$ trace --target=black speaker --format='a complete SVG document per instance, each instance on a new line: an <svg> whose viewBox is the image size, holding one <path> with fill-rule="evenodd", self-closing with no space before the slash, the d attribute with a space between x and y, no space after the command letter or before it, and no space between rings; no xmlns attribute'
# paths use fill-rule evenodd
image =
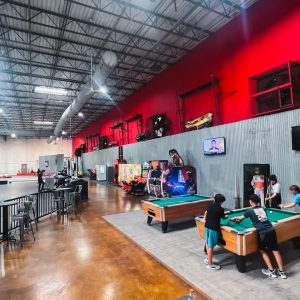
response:
<svg viewBox="0 0 300 300"><path fill-rule="evenodd" d="M81 157L82 153L82 148L78 147L80 148L76 148L75 151L75 156L77 157Z"/></svg>
<svg viewBox="0 0 300 300"><path fill-rule="evenodd" d="M123 146L119 146L119 159L123 159Z"/></svg>
<svg viewBox="0 0 300 300"><path fill-rule="evenodd" d="M104 149L108 148L108 136L100 136L99 139L99 149Z"/></svg>

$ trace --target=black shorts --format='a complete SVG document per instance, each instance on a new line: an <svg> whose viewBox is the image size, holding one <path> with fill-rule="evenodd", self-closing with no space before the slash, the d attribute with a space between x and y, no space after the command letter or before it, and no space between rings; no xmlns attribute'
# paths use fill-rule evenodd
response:
<svg viewBox="0 0 300 300"><path fill-rule="evenodd" d="M261 250L265 250L274 251L278 250L277 236L275 230L271 230L273 231L266 232L263 237L259 236L259 249Z"/></svg>

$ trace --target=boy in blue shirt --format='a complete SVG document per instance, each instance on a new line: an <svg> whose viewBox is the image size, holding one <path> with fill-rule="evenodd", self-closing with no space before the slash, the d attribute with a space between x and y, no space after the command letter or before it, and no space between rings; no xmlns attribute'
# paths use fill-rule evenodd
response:
<svg viewBox="0 0 300 300"><path fill-rule="evenodd" d="M272 224L268 219L265 209L259 206L260 202L260 198L256 195L251 195L249 198L250 208L246 210L243 216L231 218L232 221L241 221L246 218L250 218L253 225L256 229L258 233L259 249L263 259L268 268L269 269L262 269L262 273L270 277L275 278L279 276L284 279L288 278L287 277L283 268L283 263L281 255L278 249L277 236ZM279 269L274 269L267 251L272 251Z"/></svg>
<svg viewBox="0 0 300 300"><path fill-rule="evenodd" d="M204 261L207 266L207 269L214 270L219 270L220 266L213 263L213 248L217 245L219 236L220 222L221 218L227 218L224 213L224 208L220 205L225 201L225 197L221 194L216 194L214 197L214 203L209 205L204 217L205 221L205 244L206 250L208 257Z"/></svg>
<svg viewBox="0 0 300 300"><path fill-rule="evenodd" d="M289 189L290 191L294 196L294 201L293 203L285 204L280 204L279 206L282 208L291 208L296 206L296 205L300 206L300 188L296 185L291 185Z"/></svg>

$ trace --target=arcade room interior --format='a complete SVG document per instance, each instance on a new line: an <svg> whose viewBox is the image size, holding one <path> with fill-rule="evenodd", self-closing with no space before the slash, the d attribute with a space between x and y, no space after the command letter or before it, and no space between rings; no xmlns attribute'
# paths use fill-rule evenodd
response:
<svg viewBox="0 0 300 300"><path fill-rule="evenodd" d="M118 300L273 299L300 299L300 13L300 0L0 0L0 300Z"/></svg>

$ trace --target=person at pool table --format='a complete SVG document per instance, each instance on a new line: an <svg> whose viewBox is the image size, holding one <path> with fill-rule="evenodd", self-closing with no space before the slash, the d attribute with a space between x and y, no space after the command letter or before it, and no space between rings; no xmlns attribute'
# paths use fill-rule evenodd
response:
<svg viewBox="0 0 300 300"><path fill-rule="evenodd" d="M220 269L219 265L213 263L213 249L217 244L219 236L220 222L221 218L228 218L225 216L224 209L221 205L226 200L223 194L216 194L214 197L214 203L209 205L206 212L204 217L205 223L205 244L206 250L208 257L204 261L207 266L207 269L216 270Z"/></svg>
<svg viewBox="0 0 300 300"><path fill-rule="evenodd" d="M250 218L253 225L256 229L258 233L259 248L263 259L268 268L269 269L262 269L262 273L270 277L275 278L279 276L284 279L288 278L287 277L283 268L283 263L281 255L278 249L277 236L272 224L268 219L265 209L259 206L260 202L260 198L256 195L251 195L249 198L250 208L245 212L243 216L234 217L229 220L239 222L246 218ZM279 269L274 269L271 261L267 251L272 251Z"/></svg>
<svg viewBox="0 0 300 300"><path fill-rule="evenodd" d="M293 203L285 204L280 204L279 206L282 208L292 208L296 206L296 205L300 206L300 190L299 186L295 185L291 185L289 188L290 192L294 195L294 201Z"/></svg>
<svg viewBox="0 0 300 300"><path fill-rule="evenodd" d="M270 175L269 180L269 187L270 191L268 197L265 198L266 206L267 207L275 208L279 208L280 210L281 198L281 187L277 180L277 179L276 175Z"/></svg>

